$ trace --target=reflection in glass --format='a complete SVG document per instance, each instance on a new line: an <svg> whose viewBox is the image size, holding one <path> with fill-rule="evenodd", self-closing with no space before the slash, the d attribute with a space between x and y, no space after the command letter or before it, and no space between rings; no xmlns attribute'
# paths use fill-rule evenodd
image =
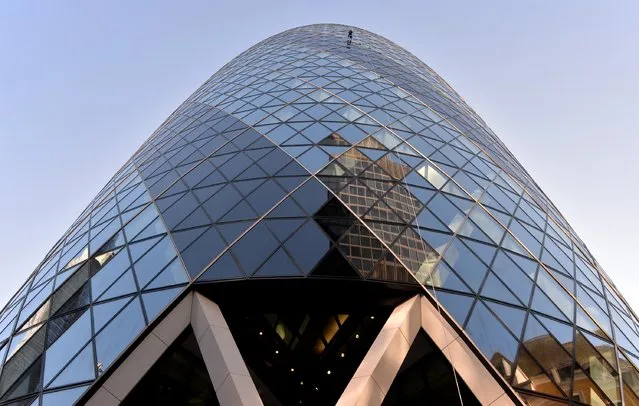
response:
<svg viewBox="0 0 639 406"><path fill-rule="evenodd" d="M145 325L145 323L139 299L135 299L97 335L96 340L97 362L101 371L106 370L125 347L131 343Z"/></svg>
<svg viewBox="0 0 639 406"><path fill-rule="evenodd" d="M517 342L508 331L488 309L483 303L477 303L465 328L477 346L481 349L483 354L487 357L499 372L506 378L510 377L512 373L512 367L517 349Z"/></svg>

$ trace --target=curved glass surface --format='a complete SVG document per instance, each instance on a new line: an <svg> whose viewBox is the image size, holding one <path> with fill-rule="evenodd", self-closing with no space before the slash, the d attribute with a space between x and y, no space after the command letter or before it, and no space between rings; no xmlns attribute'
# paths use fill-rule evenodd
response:
<svg viewBox="0 0 639 406"><path fill-rule="evenodd" d="M385 38L356 28L352 40L347 39L348 26L312 25L285 31L252 46L213 75L161 125L97 195L0 313L0 403L77 396L107 369L117 364L119 355L185 288L217 282L282 278L333 279L403 285L431 291L507 381L532 404L549 398L558 403L639 404L639 323L636 316L568 223L499 139L451 87L419 59Z"/></svg>

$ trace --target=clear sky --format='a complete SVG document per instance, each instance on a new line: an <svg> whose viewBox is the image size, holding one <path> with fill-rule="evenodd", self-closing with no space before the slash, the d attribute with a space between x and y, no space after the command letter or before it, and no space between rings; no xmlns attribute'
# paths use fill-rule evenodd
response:
<svg viewBox="0 0 639 406"><path fill-rule="evenodd" d="M0 302L1 308L100 188L175 108L216 70L246 48L271 35L296 26L325 21L360 26L384 36L413 52L446 79L488 123L563 213L634 308L639 311L639 279L636 262L639 222L636 210L639 193L639 3L635 1L413 1L220 1L4 1L0 13Z"/></svg>

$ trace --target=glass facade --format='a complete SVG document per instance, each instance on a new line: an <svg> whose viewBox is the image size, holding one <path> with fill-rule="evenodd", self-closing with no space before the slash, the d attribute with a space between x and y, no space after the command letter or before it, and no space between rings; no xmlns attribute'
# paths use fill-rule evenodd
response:
<svg viewBox="0 0 639 406"><path fill-rule="evenodd" d="M160 126L85 209L0 313L0 404L50 405L72 404L102 373L117 366L120 355L184 290L249 286L243 295L275 281L306 281L309 290L325 282L348 283L353 292L370 284L432 294L510 385L530 404L556 404L639 405L639 320L572 228L500 140L451 87L423 62L389 40L359 28L347 40L348 26L312 25L286 31L258 43L216 72ZM249 332L262 326L269 335L259 351L270 351L276 343L313 337L304 347L286 349L292 363L309 358L309 377L340 360L316 358L322 344L333 358L359 328L380 329L376 323L364 323L374 308L346 309L299 309L297 314L280 307L267 314L229 309L230 325L239 342L252 345ZM396 399L414 399L396 390L403 385L414 388L430 369L442 376L441 385L451 387L446 365L426 365L421 359L440 359L425 336L412 367L407 365L393 392ZM266 368L253 358L249 365L262 390L287 403L287 396L269 374L284 372L276 362ZM334 335L320 339L300 327L306 319L334 325ZM179 382L180 396L211 396L208 387L189 388ZM159 366L155 373L163 379L171 378ZM279 321L298 330L278 330ZM344 385L355 364L341 377ZM335 400L335 390L321 398ZM178 345L173 353L186 353Z"/></svg>

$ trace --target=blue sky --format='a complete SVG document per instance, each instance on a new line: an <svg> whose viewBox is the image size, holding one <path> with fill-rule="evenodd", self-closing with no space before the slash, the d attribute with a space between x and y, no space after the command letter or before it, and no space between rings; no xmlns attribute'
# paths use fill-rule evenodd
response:
<svg viewBox="0 0 639 406"><path fill-rule="evenodd" d="M4 304L101 187L163 120L195 89L226 62L256 42L290 27L319 22L337 22L366 28L393 40L426 62L454 87L497 133L570 222L634 308L639 310L639 278L635 258L639 217L635 210L639 187L639 41L639 1L561 1L496 1L468 2L394 1L381 6L369 1L269 2L216 1L146 2L116 1L25 2L4 2L0 22L0 183L2 192L0 202L0 306Z"/></svg>

